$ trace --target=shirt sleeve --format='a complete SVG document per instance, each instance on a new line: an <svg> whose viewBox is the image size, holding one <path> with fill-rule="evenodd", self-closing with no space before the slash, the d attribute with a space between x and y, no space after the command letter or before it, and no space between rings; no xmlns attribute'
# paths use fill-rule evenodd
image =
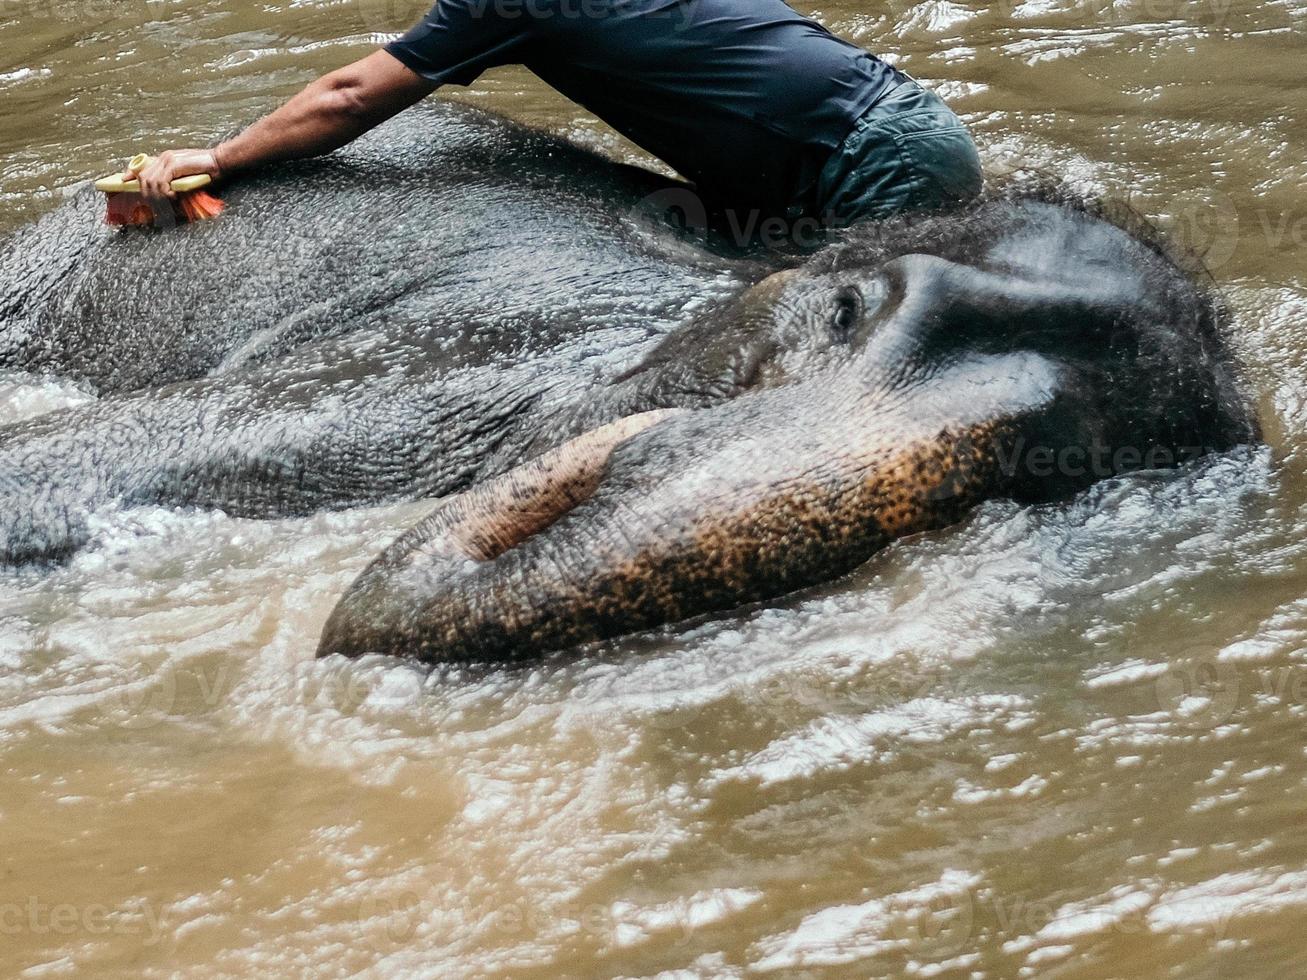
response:
<svg viewBox="0 0 1307 980"><path fill-rule="evenodd" d="M413 71L436 84L470 85L485 69L522 60L516 50L525 42L529 18L521 4L511 3L506 7L497 0L438 0L427 15L402 36L386 45L385 49Z"/></svg>

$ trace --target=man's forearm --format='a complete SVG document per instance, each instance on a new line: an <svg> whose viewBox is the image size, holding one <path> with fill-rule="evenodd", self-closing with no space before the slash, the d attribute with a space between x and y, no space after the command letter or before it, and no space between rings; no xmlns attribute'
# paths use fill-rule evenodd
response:
<svg viewBox="0 0 1307 980"><path fill-rule="evenodd" d="M279 108L215 149L215 159L223 172L235 171L277 160L323 155L349 142L430 92L435 86L416 75L382 50L360 61L318 79Z"/></svg>
<svg viewBox="0 0 1307 980"><path fill-rule="evenodd" d="M142 196L152 203L177 196L170 186L175 178L204 172L217 177L267 162L320 155L343 145L430 93L437 86L404 66L399 60L382 50L313 82L280 108L214 149L186 149L165 151L135 171L127 171L139 178Z"/></svg>
<svg viewBox="0 0 1307 980"><path fill-rule="evenodd" d="M392 114L364 103L347 79L339 79L333 74L312 83L281 107L216 148L214 152L218 165L225 174L271 161L315 156L327 153L349 142Z"/></svg>

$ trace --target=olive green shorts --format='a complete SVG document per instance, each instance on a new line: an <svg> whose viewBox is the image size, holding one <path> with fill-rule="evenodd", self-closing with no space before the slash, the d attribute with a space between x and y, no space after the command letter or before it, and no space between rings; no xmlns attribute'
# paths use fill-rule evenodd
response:
<svg viewBox="0 0 1307 980"><path fill-rule="evenodd" d="M939 208L971 199L981 191L983 178L976 147L964 124L937 95L908 77L868 110L822 168L816 187L816 209L823 224L838 228L864 218L882 218L905 211Z"/></svg>

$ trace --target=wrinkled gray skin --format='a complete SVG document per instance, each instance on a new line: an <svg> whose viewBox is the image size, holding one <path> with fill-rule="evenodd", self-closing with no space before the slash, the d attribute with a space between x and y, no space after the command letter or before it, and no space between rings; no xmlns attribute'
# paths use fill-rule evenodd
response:
<svg viewBox="0 0 1307 980"><path fill-rule="evenodd" d="M273 171L228 189L229 212L208 225L120 235L95 226L97 201L84 198L48 217L8 246L0 308L0 364L79 378L105 395L98 403L0 429L0 557L12 562L62 556L86 539L86 515L109 502L190 504L261 517L421 496L445 499L381 555L343 599L324 630L321 653L391 652L431 660L511 660L775 596L844 573L896 537L954 522L982 499L1057 500L1115 472L1176 463L1258 438L1210 295L1159 250L1068 200L994 197L952 214L871 225L782 272L670 231L641 199L666 193L667 183L471 110L435 106L403 115L337 159ZM165 268L146 296L131 267Z"/></svg>
<svg viewBox="0 0 1307 980"><path fill-rule="evenodd" d="M0 366L75 379L102 396L100 402L0 428L0 558L10 563L62 557L86 540L86 515L108 503L197 505L255 518L449 493L594 423L662 402L691 405L735 391L762 353L722 344L708 323L695 365L670 365L661 378L610 386L702 307L737 290L756 270L746 262L722 259L661 226L646 197L675 185L641 170L612 164L567 143L474 110L434 102L405 113L329 159L275 168L226 188L227 210L219 220L164 230L116 230L102 226L103 198L89 189L17 236L0 250Z"/></svg>
<svg viewBox="0 0 1307 980"><path fill-rule="evenodd" d="M272 167L221 189L229 210L218 220L157 232L122 231L102 225L104 198L89 188L0 247L0 368L19 368L82 381L98 393L117 394L271 362L311 341L382 328L440 342L448 360L520 359L523 346L541 351L580 332L612 325L623 337L594 336L594 345L665 331L682 319L683 304L725 293L728 264L667 234L646 230L650 213L637 209L642 197L676 185L636 168L614 166L568 143L474 110L435 101L419 104L328 158Z"/></svg>

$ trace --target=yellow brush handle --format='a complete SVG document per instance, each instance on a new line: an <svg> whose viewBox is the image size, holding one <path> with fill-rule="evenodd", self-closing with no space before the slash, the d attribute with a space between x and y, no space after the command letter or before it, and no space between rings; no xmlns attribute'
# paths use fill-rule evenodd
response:
<svg viewBox="0 0 1307 980"><path fill-rule="evenodd" d="M106 193L139 192L140 188L138 179L124 180L122 174L112 174L97 180L94 185L97 190ZM209 174L197 174L176 179L171 182L171 188L176 192L186 192L208 185L212 179ZM129 171L137 171L151 163L151 158L146 154L138 153L129 160Z"/></svg>

